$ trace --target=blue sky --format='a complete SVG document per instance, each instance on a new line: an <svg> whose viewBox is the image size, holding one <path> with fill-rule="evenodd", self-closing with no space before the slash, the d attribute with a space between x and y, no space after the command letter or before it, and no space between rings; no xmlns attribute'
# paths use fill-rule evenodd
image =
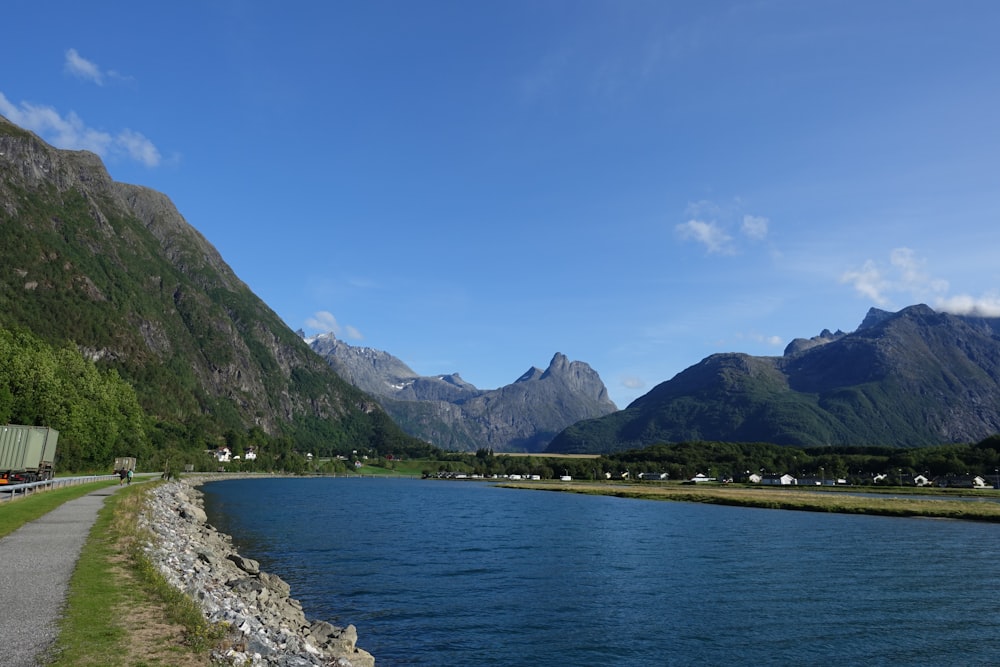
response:
<svg viewBox="0 0 1000 667"><path fill-rule="evenodd" d="M456 372L480 388L501 387L560 352L597 370L620 408L715 351L777 356L791 339L830 329L854 330L872 305L892 311L919 302L943 311L1000 313L1000 4L991 1L841 0L718 2L551 0L284 2L193 0L152 3L12 0L5 3L0 76L0 113L59 147L100 153L114 179L162 190L240 276L293 329L335 332L342 340L391 352L423 375Z"/></svg>

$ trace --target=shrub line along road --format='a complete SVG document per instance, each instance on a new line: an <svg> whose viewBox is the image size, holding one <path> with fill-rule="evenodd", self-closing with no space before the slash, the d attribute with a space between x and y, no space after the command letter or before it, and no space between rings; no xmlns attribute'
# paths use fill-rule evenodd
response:
<svg viewBox="0 0 1000 667"><path fill-rule="evenodd" d="M58 622L62 614L70 579L82 548L106 498L118 490L118 486L111 486L67 502L36 520L28 523L0 540L0 644L3 648L3 664L11 667L36 666L48 653L58 633Z"/></svg>

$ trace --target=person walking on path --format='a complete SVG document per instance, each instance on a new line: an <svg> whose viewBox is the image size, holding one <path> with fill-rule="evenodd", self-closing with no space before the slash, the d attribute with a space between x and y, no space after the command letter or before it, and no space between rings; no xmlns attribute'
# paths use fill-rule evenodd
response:
<svg viewBox="0 0 1000 667"><path fill-rule="evenodd" d="M0 540L0 644L3 648L3 664L7 667L25 667L39 665L50 651L58 633L57 623L61 616L71 576L82 548L106 498L117 490L117 486L109 486L77 499L69 501L36 520L28 523Z"/></svg>

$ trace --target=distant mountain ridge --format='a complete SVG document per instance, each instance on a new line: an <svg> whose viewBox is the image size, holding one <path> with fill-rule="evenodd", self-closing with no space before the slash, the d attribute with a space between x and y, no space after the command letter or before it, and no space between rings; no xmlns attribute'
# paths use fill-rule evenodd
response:
<svg viewBox="0 0 1000 667"><path fill-rule="evenodd" d="M872 308L854 333L823 331L819 336L791 341L782 357L757 357L736 353L714 354L662 383L618 413L570 426L551 442L548 452L609 452L667 442L699 440L762 442L801 446L830 445L872 445L915 446L976 441L1000 432L1000 319L939 313L924 305L915 305L894 313Z"/></svg>
<svg viewBox="0 0 1000 667"><path fill-rule="evenodd" d="M585 362L570 361L560 353L555 354L546 370L532 367L513 383L494 390L482 390L463 380L457 373L437 376L420 376L400 360L387 352L347 344L329 333L306 339L311 348L326 360L338 374L357 387L373 395L404 431L446 449L469 451L491 449L496 452L530 452L542 450L559 431L577 421L606 415L616 410L599 375Z"/></svg>

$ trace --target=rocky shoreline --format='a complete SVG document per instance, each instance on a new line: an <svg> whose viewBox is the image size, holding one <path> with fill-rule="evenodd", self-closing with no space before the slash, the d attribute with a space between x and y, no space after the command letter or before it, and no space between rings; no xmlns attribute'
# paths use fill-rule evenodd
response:
<svg viewBox="0 0 1000 667"><path fill-rule="evenodd" d="M229 649L217 651L212 658L227 664L257 667L301 667L308 666L375 667L374 657L356 646L357 633L353 624L341 629L322 620L307 621L299 602L290 596L290 586L275 575L260 571L259 563L236 553L231 538L208 524L198 485L216 479L210 476L169 481L151 490L148 513L141 519L155 538L144 546L145 554L170 583L196 601L210 622L225 624L229 630Z"/></svg>

